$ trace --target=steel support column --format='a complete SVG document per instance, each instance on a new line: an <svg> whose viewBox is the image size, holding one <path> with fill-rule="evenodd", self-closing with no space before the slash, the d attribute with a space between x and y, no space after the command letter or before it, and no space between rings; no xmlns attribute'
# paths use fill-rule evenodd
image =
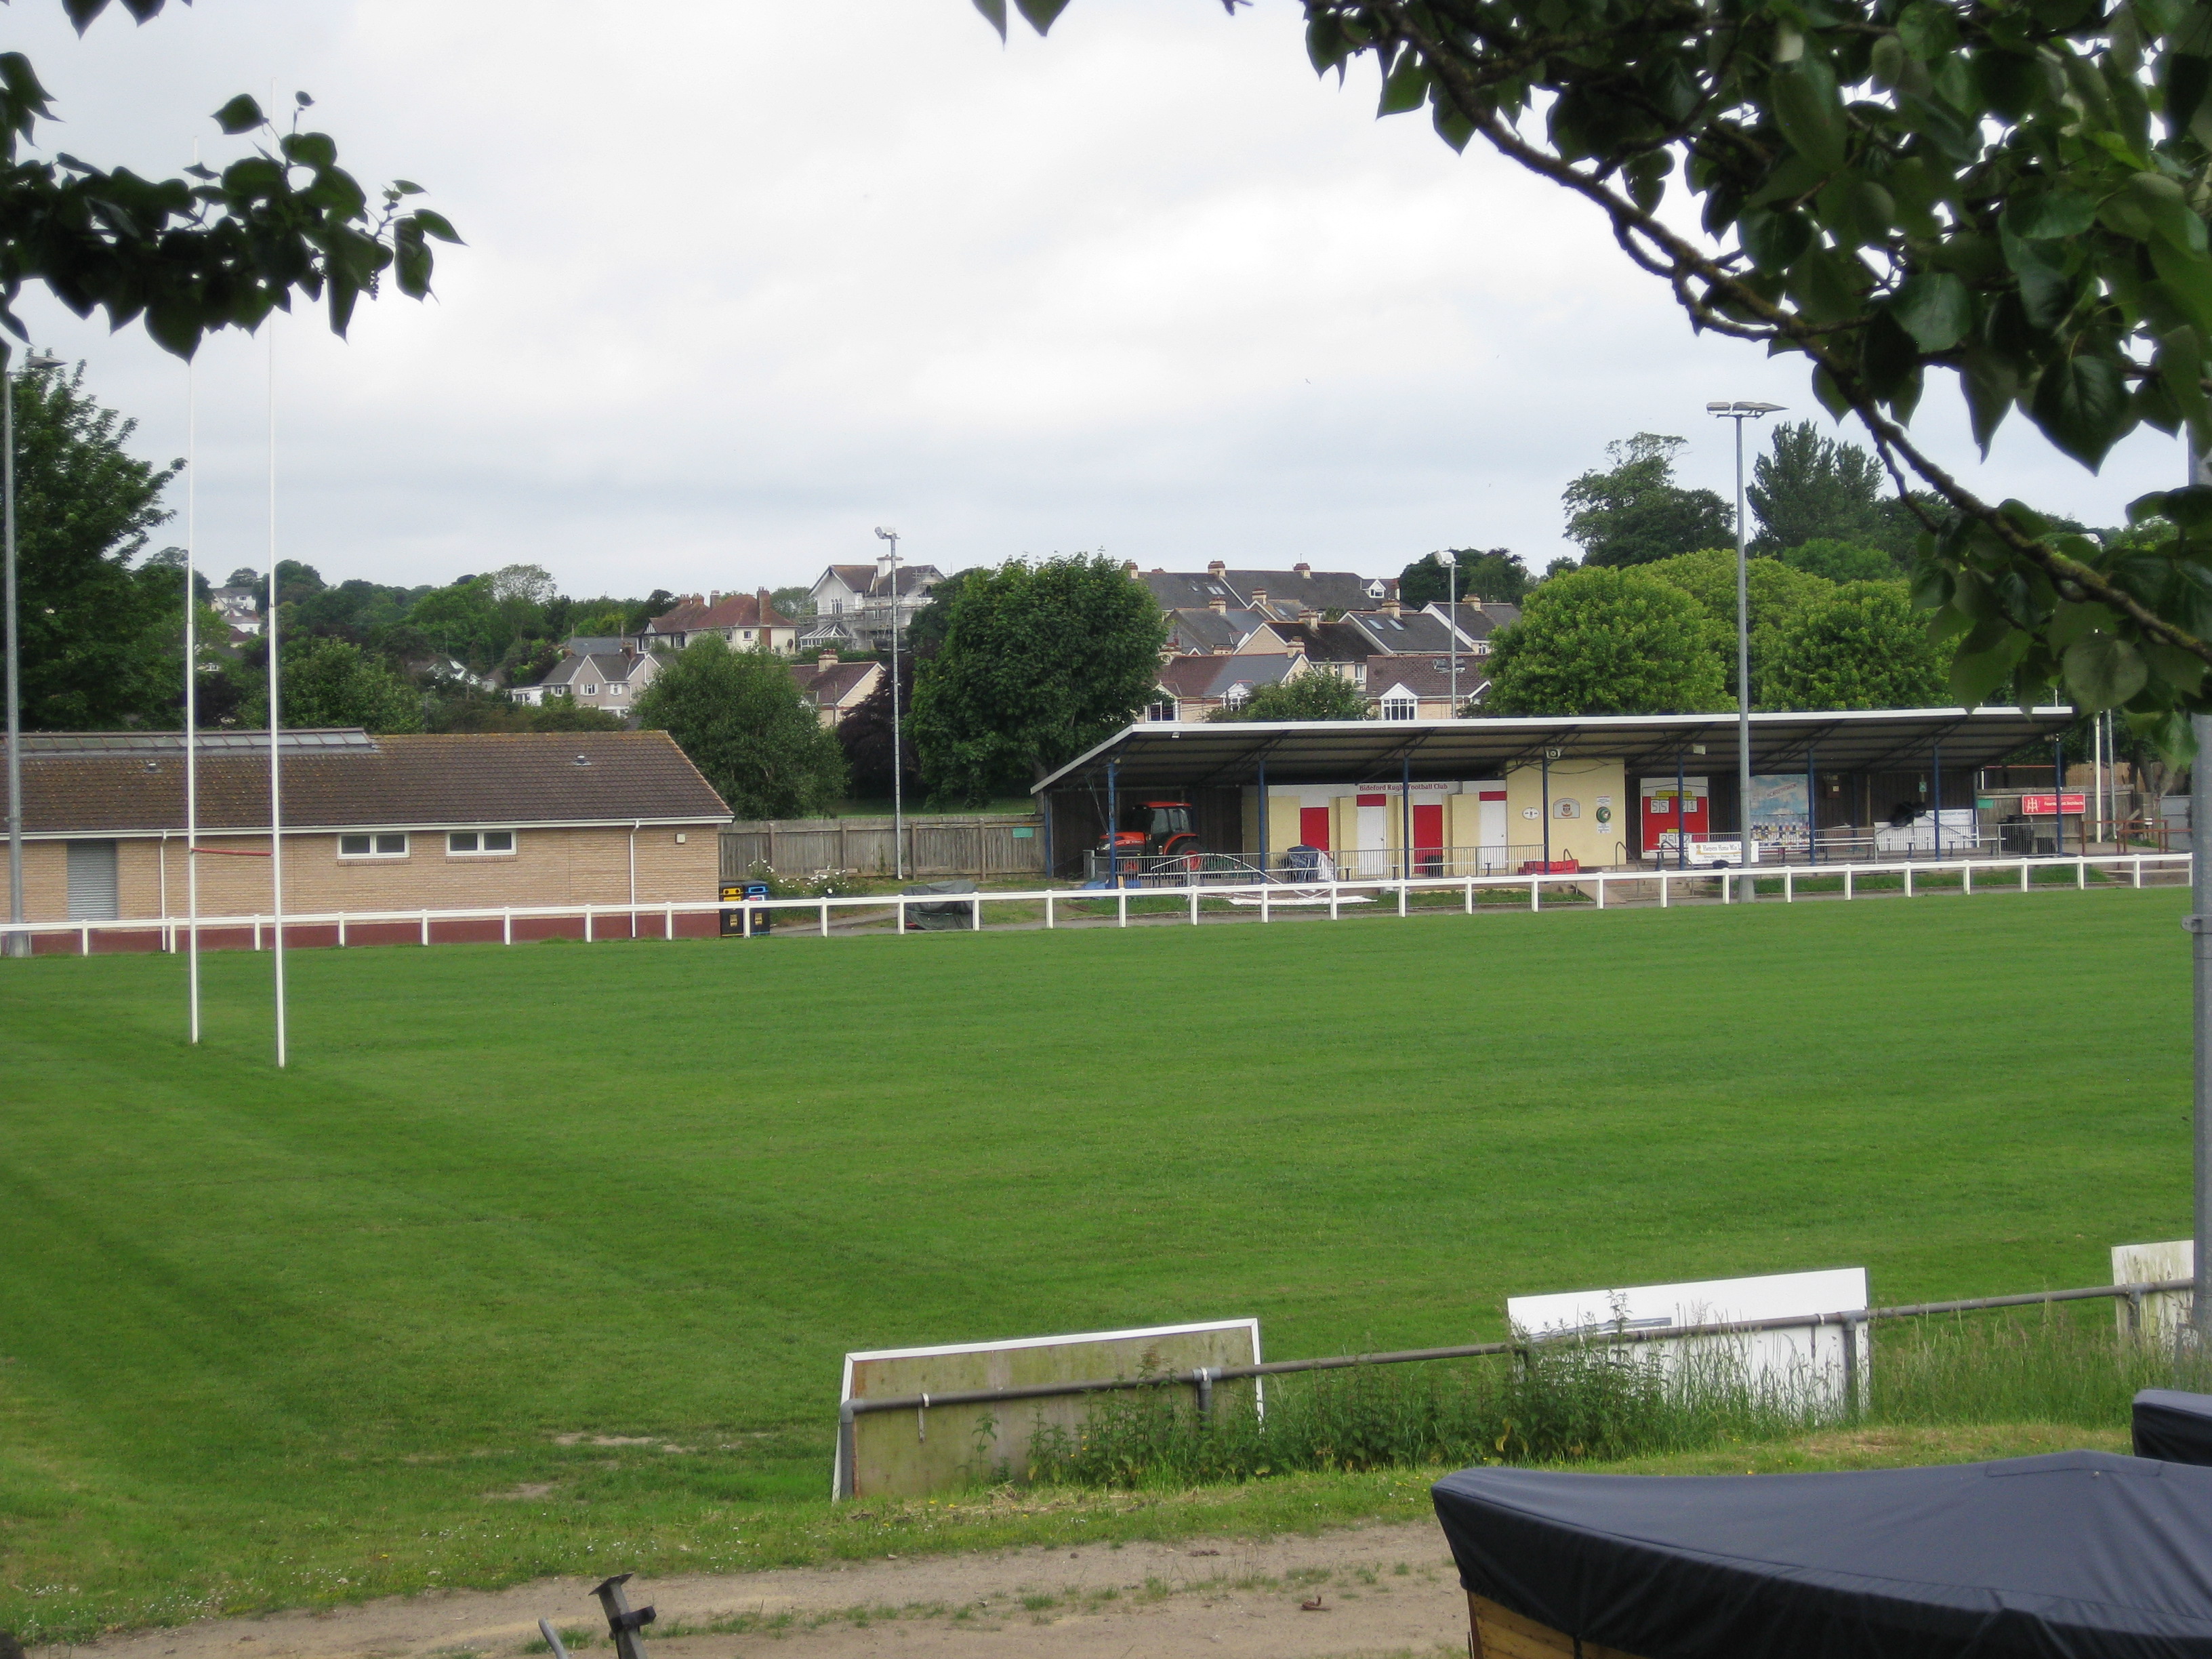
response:
<svg viewBox="0 0 2212 1659"><path fill-rule="evenodd" d="M1268 794L1266 769L1266 757L1264 750L1257 759L1256 769L1258 847L1258 866L1264 878L1269 867L1269 853L1271 847Z"/></svg>
<svg viewBox="0 0 2212 1659"><path fill-rule="evenodd" d="M2189 919L2191 933L2194 1046L2193 1156L2194 1173L2194 1257L2191 1331L2200 1352L2212 1347L2212 790L2204 787L2208 769L2212 769L2212 717L2199 714L2191 718L2199 757L2192 772L2191 815L2193 915Z"/></svg>
<svg viewBox="0 0 2212 1659"><path fill-rule="evenodd" d="M1117 890L1121 883L1118 862L1118 760L1109 760L1107 773L1108 820L1106 836L1109 854L1109 879Z"/></svg>
<svg viewBox="0 0 2212 1659"><path fill-rule="evenodd" d="M1816 746L1808 742L1807 761L1808 806L1806 824L1808 836L1807 862L1810 865L1817 862L1817 808L1818 796L1816 753Z"/></svg>
<svg viewBox="0 0 2212 1659"><path fill-rule="evenodd" d="M1941 754L1940 742L1931 744L1931 793L1934 814L1934 842L1936 854L1939 860L1943 855L1943 844L1942 819L1942 804Z"/></svg>
<svg viewBox="0 0 2212 1659"><path fill-rule="evenodd" d="M1412 816L1410 759L1409 749L1401 758L1401 879L1410 879L1413 873Z"/></svg>
<svg viewBox="0 0 2212 1659"><path fill-rule="evenodd" d="M1675 803L1678 870L1686 868L1686 800L1685 759L1681 751L1678 749L1677 763L1677 793Z"/></svg>
<svg viewBox="0 0 2212 1659"><path fill-rule="evenodd" d="M1551 861L1550 832L1551 808L1549 791L1549 752L1547 749L1541 761L1542 866L1544 873L1549 874Z"/></svg>

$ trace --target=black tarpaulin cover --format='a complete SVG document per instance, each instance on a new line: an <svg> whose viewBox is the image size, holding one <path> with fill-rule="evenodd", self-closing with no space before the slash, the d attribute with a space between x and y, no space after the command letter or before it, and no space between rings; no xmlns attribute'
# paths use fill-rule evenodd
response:
<svg viewBox="0 0 2212 1659"><path fill-rule="evenodd" d="M2132 1441L2135 1455L2196 1465L2212 1465L2212 1395L2163 1389L2144 1389L2136 1395L2132 1412Z"/></svg>
<svg viewBox="0 0 2212 1659"><path fill-rule="evenodd" d="M2212 1655L2212 1469L2084 1451L1986 1463L1880 1471L1736 1477L1634 1477L1485 1468L1448 1476L1432 1489L1465 1588L1567 1635L1651 1659L2166 1659Z"/></svg>

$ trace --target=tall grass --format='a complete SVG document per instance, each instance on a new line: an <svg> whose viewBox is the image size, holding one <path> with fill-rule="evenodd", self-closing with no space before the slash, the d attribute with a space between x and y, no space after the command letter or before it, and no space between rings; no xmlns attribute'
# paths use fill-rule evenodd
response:
<svg viewBox="0 0 2212 1659"><path fill-rule="evenodd" d="M2060 1308L2023 1317L1972 1316L1877 1328L1867 1386L1855 1411L1813 1376L1753 1375L1741 1346L1710 1342L1668 1364L1655 1349L1559 1343L1533 1347L1523 1358L1357 1368L1269 1379L1263 1410L1248 1388L1218 1387L1214 1411L1202 1419L1187 1389L1139 1389L1101 1395L1076 1431L1040 1422L1032 1433L1030 1479L1041 1483L1117 1487L1182 1486L1308 1471L1358 1471L1386 1467L1600 1462L1783 1439L1856 1420L1896 1425L2050 1424L2089 1427L2125 1426L2134 1392L2148 1386L2212 1390L2212 1365L2149 1341L2121 1340L2102 1307L2095 1318Z"/></svg>

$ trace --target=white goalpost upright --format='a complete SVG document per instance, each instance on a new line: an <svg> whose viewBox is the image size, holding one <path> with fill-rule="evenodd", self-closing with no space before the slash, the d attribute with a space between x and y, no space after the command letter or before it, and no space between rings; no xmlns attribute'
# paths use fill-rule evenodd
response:
<svg viewBox="0 0 2212 1659"><path fill-rule="evenodd" d="M196 368L187 360L187 440L185 514L184 711L187 931L188 1042L197 1046L201 1037L198 890L197 726Z"/></svg>

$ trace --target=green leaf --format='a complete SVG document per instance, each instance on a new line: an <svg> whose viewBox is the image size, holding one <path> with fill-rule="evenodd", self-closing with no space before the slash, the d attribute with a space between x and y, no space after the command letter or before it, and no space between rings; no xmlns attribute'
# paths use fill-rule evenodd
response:
<svg viewBox="0 0 2212 1659"><path fill-rule="evenodd" d="M1018 10L1040 36L1046 34L1070 0L1016 0Z"/></svg>
<svg viewBox="0 0 2212 1659"><path fill-rule="evenodd" d="M2082 351L2053 362L2039 377L2029 411L2036 424L2056 446L2094 471L2100 469L2106 454L2128 428L2129 391L2119 366L2111 358Z"/></svg>
<svg viewBox="0 0 2212 1659"><path fill-rule="evenodd" d="M2212 255L2185 251L2161 236L2148 244L2152 264L2161 283L2199 331L2212 337Z"/></svg>
<svg viewBox="0 0 2212 1659"><path fill-rule="evenodd" d="M259 106L250 95L241 94L234 97L216 112L213 118L225 134L234 135L251 131L264 124L264 118Z"/></svg>
<svg viewBox="0 0 2212 1659"><path fill-rule="evenodd" d="M1832 76L1817 60L1807 58L1774 73L1770 83L1770 99L1776 120L1790 147L1826 173L1840 170L1846 163L1846 128Z"/></svg>
<svg viewBox="0 0 2212 1659"><path fill-rule="evenodd" d="M1913 276L1900 288L1890 307L1891 313L1924 353L1947 351L1962 340L1972 327L1973 318L1972 299L1965 283L1954 274L1931 271Z"/></svg>
<svg viewBox="0 0 2212 1659"><path fill-rule="evenodd" d="M1948 675L1952 692L1962 707L1979 707L1986 697L2009 677L2032 644L2031 636L1999 621L1979 625L1960 645Z"/></svg>
<svg viewBox="0 0 2212 1659"><path fill-rule="evenodd" d="M1426 100L1429 89L1429 71L1419 52L1409 49L1403 52L1384 82L1377 112L1379 117L1409 112L1418 108Z"/></svg>
<svg viewBox="0 0 2212 1659"><path fill-rule="evenodd" d="M459 245L463 241L448 221L441 214L426 209L418 210L410 216L423 233L446 242Z"/></svg>
<svg viewBox="0 0 2212 1659"><path fill-rule="evenodd" d="M2077 641L2065 649L2063 659L2066 684L2085 713L2125 704L2142 690L2148 678L2148 669L2135 647L2126 640L2102 634Z"/></svg>
<svg viewBox="0 0 2212 1659"><path fill-rule="evenodd" d="M2187 131L2212 82L2212 58L2175 50L2166 54L2161 65L2165 93L2165 114L2169 131L2177 135Z"/></svg>
<svg viewBox="0 0 2212 1659"><path fill-rule="evenodd" d="M1963 388L1966 396L1974 439L1985 457L1995 434L2012 407L2021 388L2018 370L2014 362L1987 347L1972 347L1966 352L1962 365Z"/></svg>

